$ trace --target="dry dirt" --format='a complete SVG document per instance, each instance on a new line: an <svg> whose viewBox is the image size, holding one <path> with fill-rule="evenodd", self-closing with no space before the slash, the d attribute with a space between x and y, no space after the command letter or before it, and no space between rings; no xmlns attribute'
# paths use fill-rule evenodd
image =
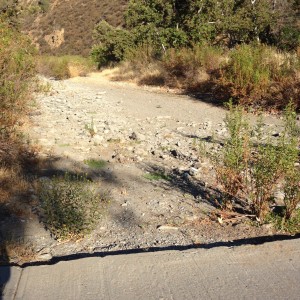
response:
<svg viewBox="0 0 300 300"><path fill-rule="evenodd" d="M90 74L89 76L60 81L47 80L53 86L49 95L37 95L36 106L30 115L31 125L28 131L28 139L34 144L40 145L40 158L48 162L37 176L49 177L56 172L87 172L101 192L109 191L111 201L107 211L93 232L81 240L60 242L54 239L39 220L38 214L39 208L37 196L33 191L31 196L32 202L27 215L22 218L13 218L1 221L0 231L11 230L11 235L31 244L37 260L46 260L52 257L84 252L115 251L128 249L166 247L224 242L274 234L274 230L269 226L258 227L251 225L249 219L243 219L239 222L221 224L212 218L217 211L216 200L221 197L216 188L213 168L203 153L204 146L208 152L218 151L227 133L223 120L226 113L223 109L190 97L154 88L138 87L132 84L109 81L103 74ZM278 131L280 120L274 117L265 116L265 127L272 133ZM91 169L84 163L88 159L106 160L106 165L99 169Z"/></svg>

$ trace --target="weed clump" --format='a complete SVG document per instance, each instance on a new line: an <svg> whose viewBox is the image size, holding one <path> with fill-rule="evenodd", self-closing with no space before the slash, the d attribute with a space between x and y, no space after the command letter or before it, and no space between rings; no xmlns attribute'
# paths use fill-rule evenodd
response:
<svg viewBox="0 0 300 300"><path fill-rule="evenodd" d="M170 176L165 174L162 172L151 172L153 173L148 173L144 175L144 179L145 178L151 181L157 181L161 180L170 181L171 179L171 177Z"/></svg>
<svg viewBox="0 0 300 300"><path fill-rule="evenodd" d="M95 189L91 182L85 176L66 174L62 177L54 177L50 180L41 180L39 186L39 195L43 212L43 218L46 226L55 237L59 239L76 238L81 237L85 234L89 233L94 227L101 216L105 205L107 202L107 198L96 193Z"/></svg>
<svg viewBox="0 0 300 300"><path fill-rule="evenodd" d="M90 168L95 169L100 169L104 168L107 164L107 162L103 160L99 159L101 160L91 159L87 159L89 160L84 160L84 163L90 167Z"/></svg>

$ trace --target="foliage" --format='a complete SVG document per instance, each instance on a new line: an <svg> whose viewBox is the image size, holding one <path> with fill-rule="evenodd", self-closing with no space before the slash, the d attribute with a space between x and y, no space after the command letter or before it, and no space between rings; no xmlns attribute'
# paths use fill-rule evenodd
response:
<svg viewBox="0 0 300 300"><path fill-rule="evenodd" d="M225 192L225 207L229 209L228 198L232 201L237 197L243 198L249 202L253 212L261 222L263 221L269 212L275 190L279 184L283 185L283 190L285 194L285 219L288 220L292 218L297 206L300 202L300 180L298 162L299 151L298 146L300 138L300 131L296 124L296 117L295 108L291 101L285 110L285 117L284 130L277 144L271 143L271 139L267 139L266 143L262 143L262 119L259 120L255 128L251 128L247 123L243 115L243 109L239 106L233 106L231 101L229 104L229 112L226 118L226 125L229 135L222 150L221 160L216 160L217 179L222 186ZM256 137L256 141L250 140L251 134Z"/></svg>
<svg viewBox="0 0 300 300"><path fill-rule="evenodd" d="M267 215L265 219L265 223L270 223L274 225L277 230L279 230L290 233L291 234L296 234L300 232L300 209L296 209L298 210L295 210L293 215L291 218L287 219L285 218L284 214L280 213L272 212ZM285 212L284 210L283 213Z"/></svg>
<svg viewBox="0 0 300 300"><path fill-rule="evenodd" d="M0 75L0 137L10 136L15 131L15 127L21 116L23 115L27 108L27 102L30 96L31 84L36 73L35 70L35 62L34 60L35 50L29 39L22 34L16 29L0 18L0 37L1 41L0 48L0 66L1 70Z"/></svg>
<svg viewBox="0 0 300 300"><path fill-rule="evenodd" d="M173 1L165 0L155 0L147 1L137 0L135 1L130 1L127 12L125 14L126 27L133 33L135 42L137 45L141 45L145 44L161 51L161 52L165 52L168 47L180 47L186 45L188 41L188 35L178 26L177 19L176 9Z"/></svg>
<svg viewBox="0 0 300 300"><path fill-rule="evenodd" d="M219 47L213 47L206 44L202 45L196 46L193 49L187 48L176 49L172 48L166 51L166 55L161 59L161 64L165 72L166 81L170 85L171 82L175 80L181 81L183 85L192 87L192 85L197 85L198 77L200 72L205 72L210 73L214 70L220 68L222 51Z"/></svg>
<svg viewBox="0 0 300 300"><path fill-rule="evenodd" d="M217 178L223 187L225 192L224 205L225 208L230 208L232 199L238 196L238 193L244 188L245 170L247 169L250 149L249 140L249 126L243 117L243 108L239 106L234 106L231 100L228 104L229 112L226 116L225 122L229 135L229 136L224 145L221 165L217 165Z"/></svg>
<svg viewBox="0 0 300 300"><path fill-rule="evenodd" d="M115 28L110 25L105 21L101 21L95 28L93 36L95 43L91 52L91 55L94 61L98 63L98 67L104 66L112 62L118 62L123 60L126 56L127 52L131 51L134 47L132 35L129 31L119 28Z"/></svg>
<svg viewBox="0 0 300 300"><path fill-rule="evenodd" d="M297 164L299 159L299 150L300 128L297 126L296 121L295 107L291 102L284 110L285 126L280 142L279 148L282 154L282 158L280 162L282 168L284 172L284 187L283 187L285 198L284 196L285 207L286 205L285 218L290 219L293 215L297 207L300 202L300 173L299 168L295 168L295 164Z"/></svg>
<svg viewBox="0 0 300 300"><path fill-rule="evenodd" d="M160 48L164 51L168 48L192 46L198 43L207 42L231 46L241 43L249 43L255 41L261 41L268 44L285 44L290 46L290 49L296 49L297 43L295 36L297 28L295 22L297 16L293 7L295 1L286 2L283 4L265 0L259 1L253 1L243 0L239 1L229 0L222 1L212 0L181 1L177 0L153 0L149 1L137 0L131 0L128 7L125 17L126 26L134 35L136 44L148 44L152 46ZM295 29L291 37L286 32L287 28L291 28Z"/></svg>
<svg viewBox="0 0 300 300"><path fill-rule="evenodd" d="M66 174L62 177L53 177L50 181L45 180L40 182L39 191L39 196L44 215L44 220L47 227L56 238L62 239L82 236L92 230L101 216L101 210L106 199L97 194L91 183L85 176Z"/></svg>

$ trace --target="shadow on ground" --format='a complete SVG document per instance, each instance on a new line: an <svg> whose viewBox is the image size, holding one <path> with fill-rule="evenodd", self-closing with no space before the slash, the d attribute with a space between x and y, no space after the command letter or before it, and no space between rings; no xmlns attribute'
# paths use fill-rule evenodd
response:
<svg viewBox="0 0 300 300"><path fill-rule="evenodd" d="M204 203L209 205L215 208L221 208L224 198L224 193L217 189L218 188L209 187L204 181L196 179L190 176L188 172L181 172L174 170L169 171L160 166L153 164L143 164L144 169L151 174L152 173L156 173L163 174L167 172L168 176L168 180L161 180L158 185L168 188L174 189L184 194L189 194L194 197L195 201ZM237 212L244 213L246 212L249 213L249 208L246 203L239 199L235 198L234 200L235 206L233 209Z"/></svg>
<svg viewBox="0 0 300 300"><path fill-rule="evenodd" d="M89 253L81 253L53 258L49 261L45 262L36 262L23 264L21 267L24 268L31 266L52 265L64 261L69 261L92 257L101 257L101 258L109 256L123 255L143 253L152 253L166 251L184 251L194 249L211 249L221 247L237 247L247 245L261 245L265 243L270 243L278 241L292 240L300 238L300 234L292 236L284 235L264 236L260 237L244 239L239 239L231 241L223 242L218 242L207 244L196 244L181 246L155 247L148 248L132 249L116 251L112 251Z"/></svg>

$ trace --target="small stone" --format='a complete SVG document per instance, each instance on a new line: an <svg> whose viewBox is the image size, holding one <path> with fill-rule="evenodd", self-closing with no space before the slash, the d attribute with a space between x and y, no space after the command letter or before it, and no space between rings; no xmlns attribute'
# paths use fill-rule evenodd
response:
<svg viewBox="0 0 300 300"><path fill-rule="evenodd" d="M174 149L170 151L171 153L174 157L178 157L179 155L178 151L175 149Z"/></svg>
<svg viewBox="0 0 300 300"><path fill-rule="evenodd" d="M275 191L274 194L274 199L276 204L278 205L282 205L284 204L284 200L285 196L284 192L279 190L280 191Z"/></svg>
<svg viewBox="0 0 300 300"><path fill-rule="evenodd" d="M38 254L37 259L39 261L48 261L52 259L52 255L49 253L43 253L39 255Z"/></svg>
<svg viewBox="0 0 300 300"><path fill-rule="evenodd" d="M96 143L101 143L102 142L104 138L103 137L99 135L95 135L93 138L93 141Z"/></svg>
<svg viewBox="0 0 300 300"><path fill-rule="evenodd" d="M177 231L178 229L178 227L171 226L167 225L160 225L156 228L159 230L170 231Z"/></svg>
<svg viewBox="0 0 300 300"><path fill-rule="evenodd" d="M128 137L133 140L137 140L137 134L135 132L131 132L133 133Z"/></svg>
<svg viewBox="0 0 300 300"><path fill-rule="evenodd" d="M190 180L190 174L188 172L184 172L182 176L185 180Z"/></svg>
<svg viewBox="0 0 300 300"><path fill-rule="evenodd" d="M196 176L198 172L198 169L197 169L193 167L192 166L189 170L189 174L192 176Z"/></svg>

